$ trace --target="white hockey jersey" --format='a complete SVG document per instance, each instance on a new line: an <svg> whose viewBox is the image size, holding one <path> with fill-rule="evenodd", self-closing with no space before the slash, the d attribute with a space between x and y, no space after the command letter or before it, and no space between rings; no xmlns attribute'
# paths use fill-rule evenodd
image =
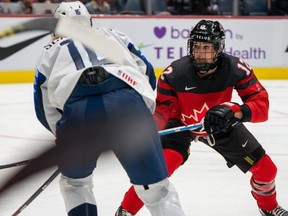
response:
<svg viewBox="0 0 288 216"><path fill-rule="evenodd" d="M125 65L121 65L110 62L104 56L100 56L95 52L88 49L80 43L71 39L60 37L54 40L49 44L45 46L36 66L34 88L35 111L40 122L55 135L56 127L56 123L61 117L61 112L63 109L64 105L78 81L80 76L85 69L94 66L100 66L113 75L124 81L138 92L143 98L148 108L153 114L155 107L155 95L154 91L156 80L152 66L140 52L136 50L128 36L121 32L101 27L96 30L101 31L118 41L120 45L124 47L126 51L124 54L129 61L125 62ZM112 51L113 53L113 47L106 47ZM146 69L150 66L150 72ZM98 43L96 41L92 43ZM155 81L155 83L150 84Z"/></svg>

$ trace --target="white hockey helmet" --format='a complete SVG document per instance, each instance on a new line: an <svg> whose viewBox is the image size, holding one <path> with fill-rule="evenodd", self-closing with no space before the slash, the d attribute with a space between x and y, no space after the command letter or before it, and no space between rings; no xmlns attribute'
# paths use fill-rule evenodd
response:
<svg viewBox="0 0 288 216"><path fill-rule="evenodd" d="M64 17L69 17L77 19L81 24L88 26L92 26L92 21L91 16L88 11L84 4L79 1L76 1L72 2L64 2L60 3L58 7L56 9L54 15L54 17L59 18L57 19Z"/></svg>

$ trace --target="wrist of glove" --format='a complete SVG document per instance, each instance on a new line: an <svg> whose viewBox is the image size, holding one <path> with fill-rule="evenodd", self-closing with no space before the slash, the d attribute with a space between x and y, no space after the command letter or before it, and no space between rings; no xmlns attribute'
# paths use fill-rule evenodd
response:
<svg viewBox="0 0 288 216"><path fill-rule="evenodd" d="M214 135L220 133L224 133L228 131L239 122L242 121L238 118L235 118L234 115L235 112L241 111L241 108L239 104L230 102L226 102L219 105L214 106L208 110L205 116L204 121L204 125L205 129L208 134L212 134Z"/></svg>

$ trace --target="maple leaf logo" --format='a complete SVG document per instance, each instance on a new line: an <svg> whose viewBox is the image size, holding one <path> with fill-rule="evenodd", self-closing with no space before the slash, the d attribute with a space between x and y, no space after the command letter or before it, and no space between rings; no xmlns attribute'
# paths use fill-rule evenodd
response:
<svg viewBox="0 0 288 216"><path fill-rule="evenodd" d="M193 109L193 113L189 115L182 113L181 114L181 118L182 122L183 122L188 125L189 124L191 124L197 122L201 122L205 116L205 115L209 108L207 104L205 102L200 110ZM194 120L191 120L192 119Z"/></svg>

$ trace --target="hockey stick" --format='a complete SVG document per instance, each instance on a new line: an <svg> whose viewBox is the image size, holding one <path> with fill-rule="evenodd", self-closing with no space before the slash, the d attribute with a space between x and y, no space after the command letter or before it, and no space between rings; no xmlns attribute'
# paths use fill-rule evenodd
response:
<svg viewBox="0 0 288 216"><path fill-rule="evenodd" d="M16 216L20 214L36 197L53 181L58 175L60 173L58 169L44 182L44 184L28 199L26 199L28 200L16 210L12 215L12 216Z"/></svg>
<svg viewBox="0 0 288 216"><path fill-rule="evenodd" d="M73 161L77 161L77 157L79 157L79 152L83 150L83 146L71 146L72 152L69 152L69 155L63 152L64 149L60 150L53 147L44 152L36 158L31 160L31 163L28 164L26 168L23 169L17 174L0 189L0 194L16 183L22 180L26 177L31 175L39 171L52 166L59 162L63 163L63 161L67 161L69 160L71 164L67 164L67 166L73 166L73 162ZM28 199L22 206L18 208L12 216L16 216L24 210L43 190L56 178L59 173L59 170L56 170L48 180ZM192 130L202 127L202 123L197 123L199 124L194 124L186 126L177 127L159 131L159 135L164 135L183 131ZM87 153L87 159L93 155L101 150L98 145L92 148L86 149ZM70 159L73 158L73 160Z"/></svg>
<svg viewBox="0 0 288 216"><path fill-rule="evenodd" d="M190 130L194 130L202 127L203 126L202 123L195 123L197 124L192 124L184 126L183 126L172 128L167 129L159 131L158 133L160 136L169 134L179 132Z"/></svg>
<svg viewBox="0 0 288 216"><path fill-rule="evenodd" d="M169 134L174 133L190 130L194 130L202 127L202 124L200 123L196 123L198 124L193 124L185 126L176 127L163 130L159 131L158 133L160 136ZM0 165L0 169L2 169L14 167L25 165L27 165L32 159L28 160L26 160L12 163L4 165Z"/></svg>
<svg viewBox="0 0 288 216"><path fill-rule="evenodd" d="M18 43L7 47L0 47L0 60L2 60L14 54L20 50L24 48L33 43L51 33L46 33L41 35L40 35L24 41Z"/></svg>
<svg viewBox="0 0 288 216"><path fill-rule="evenodd" d="M72 38L82 43L89 48L96 51L99 55L108 58L111 62L121 64L128 61L126 53L128 50L121 46L117 40L109 35L102 29L94 29L82 25L72 18L65 18L61 19L51 18L38 18L21 23L4 30L0 31L0 39L12 36L22 32L40 30L52 32L59 35Z"/></svg>
<svg viewBox="0 0 288 216"><path fill-rule="evenodd" d="M12 36L19 33L24 32L30 31L41 30L52 32L54 31L56 24L57 26L58 19L54 18L41 18L37 19L33 19L10 27L4 30L0 31L0 39L1 39Z"/></svg>
<svg viewBox="0 0 288 216"><path fill-rule="evenodd" d="M21 161L8 164L2 165L0 165L0 169L4 169L14 167L25 165L26 165L32 160L23 160L25 161Z"/></svg>

